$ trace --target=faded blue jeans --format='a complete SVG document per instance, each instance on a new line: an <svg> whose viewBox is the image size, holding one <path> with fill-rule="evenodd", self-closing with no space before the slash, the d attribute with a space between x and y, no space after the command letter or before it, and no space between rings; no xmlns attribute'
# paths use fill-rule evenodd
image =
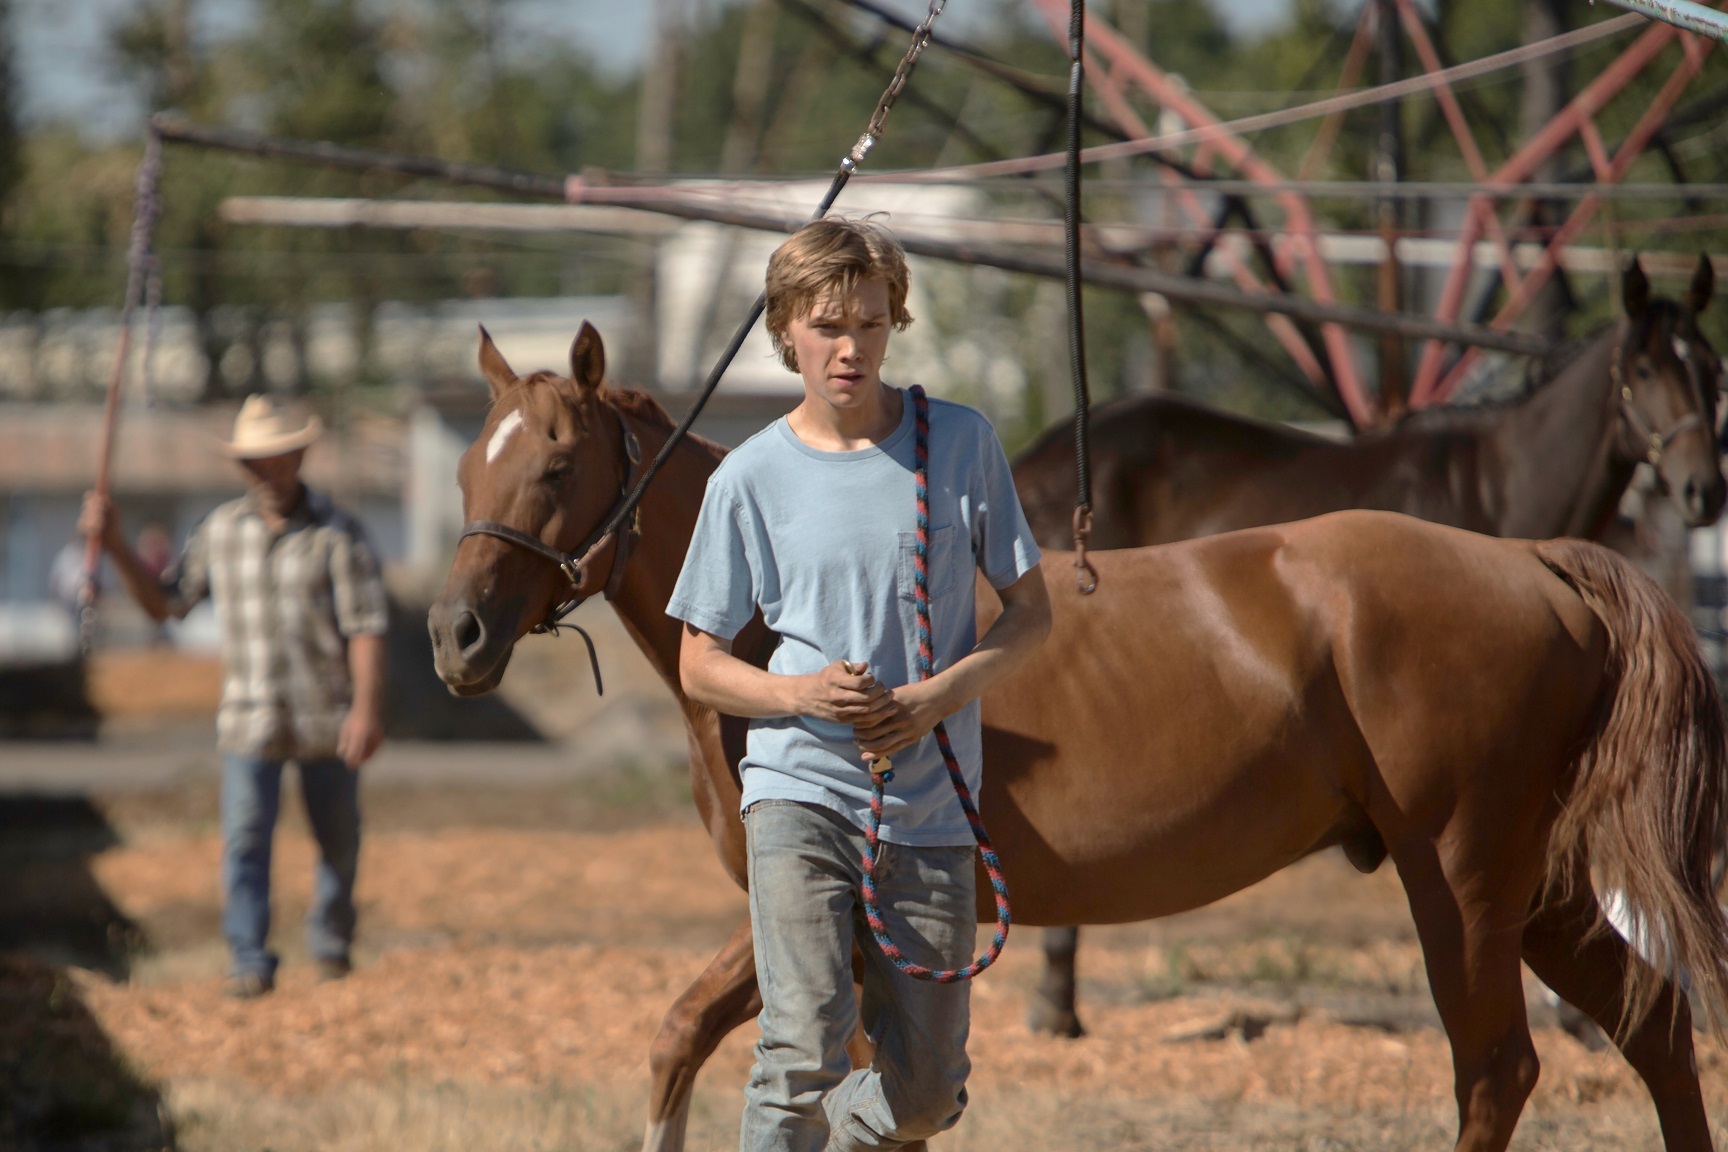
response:
<svg viewBox="0 0 1728 1152"><path fill-rule="evenodd" d="M280 784L285 761L225 753L221 791L221 820L223 840L223 930L232 954L231 975L253 973L273 980L279 958L266 947L271 918L270 879L273 834L279 812ZM358 774L337 757L297 761L307 817L320 852L307 928L307 946L314 960L347 961L357 918L353 898L360 843Z"/></svg>
<svg viewBox="0 0 1728 1152"><path fill-rule="evenodd" d="M757 975L763 1001L756 1061L746 1093L741 1139L742 1152L851 1152L858 1149L892 1149L954 1127L967 1103L969 983L942 985L915 980L898 972L876 944L864 921L860 889L864 834L843 817L820 807L770 799L753 804L746 815L750 901ZM971 961L976 927L974 849L967 847L919 848L882 844L876 886L890 934L909 959L933 967L959 967ZM860 1019L877 1052L871 1068L852 1070L844 1046ZM855 939L864 953L862 1005L855 998L851 958Z"/></svg>

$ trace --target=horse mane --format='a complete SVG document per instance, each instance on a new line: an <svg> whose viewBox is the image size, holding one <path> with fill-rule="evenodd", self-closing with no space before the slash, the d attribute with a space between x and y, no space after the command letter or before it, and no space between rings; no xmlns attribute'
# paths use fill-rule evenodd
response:
<svg viewBox="0 0 1728 1152"><path fill-rule="evenodd" d="M1572 367L1606 331L1616 326L1612 321L1583 338L1563 342L1546 356L1532 364L1529 373L1528 390L1532 392L1544 386ZM1635 345L1648 339L1653 326L1660 324L1663 336L1671 334L1682 318L1683 310L1679 302L1663 297L1652 297L1638 325L1628 336L1627 342Z"/></svg>
<svg viewBox="0 0 1728 1152"><path fill-rule="evenodd" d="M1494 384L1471 396L1465 396L1440 405L1410 410L1394 421L1388 430L1431 431L1471 425L1485 417L1493 417L1524 405L1582 363L1586 354L1604 338L1616 331L1616 324L1611 323L1597 329L1582 339L1561 342L1547 356L1529 363L1517 385ZM1665 301L1652 301L1652 310L1657 305Z"/></svg>
<svg viewBox="0 0 1728 1152"><path fill-rule="evenodd" d="M620 387L603 383L597 394L599 402L614 407L627 415L668 431L674 427L674 422L659 402L646 392L639 389ZM553 371L541 370L518 379L515 385L497 398L495 403L501 403L516 392L532 394L543 388L549 388L563 400L573 405L580 399L576 384L570 379Z"/></svg>
<svg viewBox="0 0 1728 1152"><path fill-rule="evenodd" d="M595 396L599 402L643 423L669 433L675 429L676 423L658 400L644 390L603 383ZM578 388L572 380L555 372L542 370L518 379L517 383L493 402L500 403L516 392L532 395L541 389L551 389L562 401L574 405L579 402ZM686 434L685 439L711 454L716 460L727 455L728 449L722 444L692 431Z"/></svg>
<svg viewBox="0 0 1728 1152"><path fill-rule="evenodd" d="M1521 405L1571 371L1605 336L1619 330L1616 321L1598 328L1585 337L1561 343L1546 356L1530 364L1516 390L1508 393L1502 387L1490 388L1479 399L1466 398L1435 407L1412 410L1396 421L1392 427L1431 427L1454 418L1467 418L1476 414L1493 414ZM1683 316L1682 304L1670 299L1657 297L1650 299L1643 317L1626 337L1626 343L1636 346L1648 341L1653 328L1665 336L1673 331Z"/></svg>
<svg viewBox="0 0 1728 1152"><path fill-rule="evenodd" d="M668 431L674 428L674 422L661 404L646 392L640 389L603 385L599 395L601 402L608 404L627 415Z"/></svg>
<svg viewBox="0 0 1728 1152"><path fill-rule="evenodd" d="M659 402L652 395L641 389L603 385L598 398L625 414L669 433L675 429L676 423ZM684 440L705 450L717 459L725 456L729 450L724 445L692 430L686 433Z"/></svg>

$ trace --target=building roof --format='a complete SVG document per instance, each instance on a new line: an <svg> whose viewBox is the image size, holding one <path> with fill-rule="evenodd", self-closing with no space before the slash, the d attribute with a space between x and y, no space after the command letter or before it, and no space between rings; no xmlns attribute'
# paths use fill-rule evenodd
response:
<svg viewBox="0 0 1728 1152"><path fill-rule="evenodd" d="M244 485L235 463L218 452L218 445L231 433L237 404L203 408L124 408L120 415L112 477L115 492L160 494L239 491ZM0 491L79 492L95 486L103 413L99 404L19 405L0 405ZM404 434L400 421L369 417L329 431L308 451L305 473L311 484L338 493L397 494L402 489Z"/></svg>

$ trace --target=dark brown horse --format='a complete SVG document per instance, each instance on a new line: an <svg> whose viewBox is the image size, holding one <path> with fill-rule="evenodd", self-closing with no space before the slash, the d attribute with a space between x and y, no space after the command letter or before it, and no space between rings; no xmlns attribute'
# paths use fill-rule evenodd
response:
<svg viewBox="0 0 1728 1152"><path fill-rule="evenodd" d="M1640 922L1673 944L1667 969L1684 965L1712 1013L1728 1005L1728 937L1708 884L1712 848L1728 799L1722 711L1685 619L1649 581L1592 544L1501 541L1384 513L1345 513L1308 522L1096 557L1107 593L1054 595L1055 630L1044 652L983 702L988 782L981 799L1024 924L1104 923L1150 918L1209 903L1326 846L1347 843L1358 860L1391 855L1407 891L1435 996L1454 1054L1460 1149L1504 1149L1538 1071L1521 999L1520 958L1611 1031L1651 1092L1669 1150L1710 1148L1684 996L1611 934L1589 934L1598 917L1592 875L1624 888ZM495 399L486 426L459 466L466 511L567 553L604 519L631 467L626 444L657 451L672 424L647 396L603 387L600 338L586 325L572 350L572 377L515 377L486 340L480 358ZM642 504L640 541L614 578L610 545L579 572L578 595L613 587L612 605L682 705L690 737L692 790L723 866L744 884L738 770L746 724L688 701L677 683L678 624L663 613L720 449L694 438L677 447ZM482 534L463 540L430 621L438 672L458 694L496 686L515 643L571 593L563 572L534 549ZM694 1074L722 1037L758 1011L747 922L670 1011L653 1048L648 1147L680 1149ZM757 618L733 650L764 662L771 640Z"/></svg>
<svg viewBox="0 0 1728 1152"><path fill-rule="evenodd" d="M1098 409L1092 423L1094 548L1111 549L1165 543L1353 508L1392 510L1486 534L1521 538L1592 537L1612 517L1638 463L1651 460L1691 527L1715 522L1727 494L1713 430L1720 362L1696 322L1714 293L1712 264L1702 257L1684 303L1651 298L1649 284L1635 259L1621 282L1627 320L1599 335L1554 379L1517 405L1418 411L1389 428L1340 442L1233 415L1168 393L1133 397ZM1047 548L1067 544L1074 489L1073 443L1059 426L1022 453L1015 463L1016 483L1033 530Z"/></svg>
<svg viewBox="0 0 1728 1152"><path fill-rule="evenodd" d="M1394 511L1495 536L1541 539L1565 536L1597 537L1612 518L1639 462L1652 462L1690 527L1714 522L1723 508L1725 487L1714 431L1720 361L1696 323L1713 294L1713 266L1702 256L1684 303L1655 298L1636 258L1621 280L1626 322L1599 335L1552 381L1515 406L1424 410L1389 428L1342 443L1237 416L1169 393L1135 397L1099 408L1092 420L1094 547L1109 549L1159 544L1356 508ZM1035 536L1046 549L1068 546L1074 487L1073 443L1067 428L1054 428L1016 459L1014 477ZM1034 1029L1072 1036L1082 1033L1075 1006L1076 928L1045 932L1046 967L1027 1020Z"/></svg>

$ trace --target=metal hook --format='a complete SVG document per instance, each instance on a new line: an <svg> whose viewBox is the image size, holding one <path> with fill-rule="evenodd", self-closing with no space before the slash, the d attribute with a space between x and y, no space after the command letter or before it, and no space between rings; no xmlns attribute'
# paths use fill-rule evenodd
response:
<svg viewBox="0 0 1728 1152"><path fill-rule="evenodd" d="M1072 520L1077 588L1080 595L1089 595L1096 591L1099 581L1098 573L1085 555L1092 526L1091 506L1082 504L1075 508Z"/></svg>

